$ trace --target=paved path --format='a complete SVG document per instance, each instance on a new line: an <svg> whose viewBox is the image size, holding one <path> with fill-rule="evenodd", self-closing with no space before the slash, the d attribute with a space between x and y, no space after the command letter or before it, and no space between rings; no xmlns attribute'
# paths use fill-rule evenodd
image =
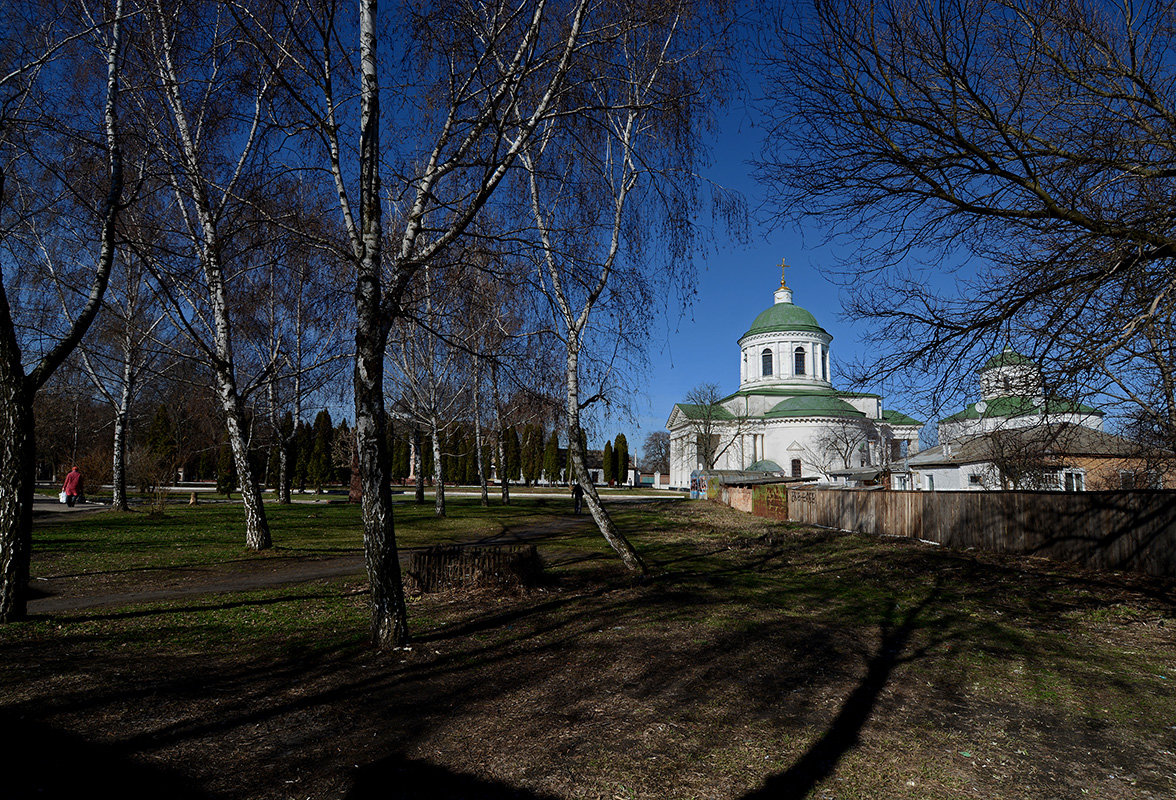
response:
<svg viewBox="0 0 1176 800"><path fill-rule="evenodd" d="M91 512L109 508L108 505L97 503L79 503L72 507L59 502L56 497L48 497L34 494L33 509L33 522L35 527L45 524L53 524L65 521L69 515Z"/></svg>
<svg viewBox="0 0 1176 800"><path fill-rule="evenodd" d="M171 576L177 583L173 586L142 591L106 593L78 593L76 585L67 588L52 579L33 578L31 588L36 596L28 601L28 613L33 616L50 615L93 608L165 601L210 594L251 591L330 578L362 575L365 569L363 553L358 552L342 556L312 559L303 556L277 557L239 562L245 568L238 572L226 571L224 563L210 567L160 568L148 572ZM545 522L462 543L469 545L526 543L573 531L589 529L592 524L591 516L584 514L579 516L567 515ZM47 503L34 523L41 524L62 521L67 514L104 508L98 505L69 509L56 503ZM417 548L401 548L400 555L402 568L406 566L408 559ZM626 502L660 502L663 498L636 496Z"/></svg>

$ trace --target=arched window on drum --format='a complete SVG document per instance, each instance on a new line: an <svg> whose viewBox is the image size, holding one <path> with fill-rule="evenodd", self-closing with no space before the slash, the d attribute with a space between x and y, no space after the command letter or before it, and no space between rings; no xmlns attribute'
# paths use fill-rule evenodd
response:
<svg viewBox="0 0 1176 800"><path fill-rule="evenodd" d="M762 364L762 375L766 377L773 375L773 360L771 348L765 348L762 352L761 356Z"/></svg>

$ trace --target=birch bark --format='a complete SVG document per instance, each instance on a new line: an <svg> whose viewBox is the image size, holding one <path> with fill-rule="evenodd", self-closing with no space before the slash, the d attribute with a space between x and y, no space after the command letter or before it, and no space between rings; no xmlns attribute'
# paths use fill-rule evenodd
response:
<svg viewBox="0 0 1176 800"><path fill-rule="evenodd" d="M168 113L174 126L174 138L157 130L155 144L166 162L177 166L167 175L194 254L203 274L211 319L212 345L197 336L189 336L190 341L203 352L213 371L246 518L246 547L257 551L271 547L272 541L258 481L250 463L245 404L239 390L230 317L230 294L223 256L224 246L219 225L224 203L234 196L244 169L257 147L263 99L268 87L264 78L256 85L255 109L231 175L224 181L210 174L197 139L212 99L206 92L201 106L192 109L181 89L185 84L178 70L174 50L178 35L171 21L181 10L165 6L158 0L154 4L156 69ZM219 190L220 208L215 208L210 192ZM226 42L217 41L217 56L230 47ZM183 313L177 303L176 312Z"/></svg>
<svg viewBox="0 0 1176 800"><path fill-rule="evenodd" d="M112 268L117 235L116 228L123 205L124 176L118 112L123 11L122 0L116 0L105 49L106 75L103 135L107 153L108 189L99 206L100 229L96 270L85 305L63 336L26 375L7 292L0 281L0 468L0 624L23 619L27 612L35 458L33 396L78 344L97 315ZM6 175L0 169L0 202L4 198Z"/></svg>

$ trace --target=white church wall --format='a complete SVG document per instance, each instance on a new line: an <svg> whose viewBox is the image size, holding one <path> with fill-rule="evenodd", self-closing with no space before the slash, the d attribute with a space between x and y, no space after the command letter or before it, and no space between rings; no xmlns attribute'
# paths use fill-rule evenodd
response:
<svg viewBox="0 0 1176 800"><path fill-rule="evenodd" d="M776 462L787 473L792 474L792 460L800 458L803 477L814 477L827 478L827 470L841 467L840 459L827 452L821 441L827 425L816 419L778 422L765 430L765 458Z"/></svg>
<svg viewBox="0 0 1176 800"><path fill-rule="evenodd" d="M828 345L832 338L815 332L790 331L757 334L740 340L741 356L741 389L753 389L779 385L790 385L809 388L816 386L830 387L829 352ZM795 352L798 347L804 350L804 373L798 374L795 369ZM763 372L763 353L767 349L772 355L772 372L769 376Z"/></svg>
<svg viewBox="0 0 1176 800"><path fill-rule="evenodd" d="M881 402L878 398L870 397L844 397L840 398L871 419L879 419L881 415Z"/></svg>
<svg viewBox="0 0 1176 800"><path fill-rule="evenodd" d="M943 442L956 441L965 437L1001 430L1016 429L1044 424L1067 423L1099 430L1103 429L1103 419L1100 415L1080 413L1068 413L1066 414L1049 414L1046 418L1039 414L1035 414L1018 417L982 417L974 419L965 419L938 424L939 440Z"/></svg>
<svg viewBox="0 0 1176 800"><path fill-rule="evenodd" d="M1031 396L1041 391L1041 373L1036 367L1025 365L1011 365L1003 367L989 369L979 375L982 395L986 400L1004 396Z"/></svg>
<svg viewBox="0 0 1176 800"><path fill-rule="evenodd" d="M748 416L763 416L782 398L771 396L756 395L747 398L746 408Z"/></svg>
<svg viewBox="0 0 1176 800"><path fill-rule="evenodd" d="M671 433L670 444L670 484L672 488L680 488L689 486L690 473L697 468L696 463L697 456L694 437L690 431L680 431Z"/></svg>

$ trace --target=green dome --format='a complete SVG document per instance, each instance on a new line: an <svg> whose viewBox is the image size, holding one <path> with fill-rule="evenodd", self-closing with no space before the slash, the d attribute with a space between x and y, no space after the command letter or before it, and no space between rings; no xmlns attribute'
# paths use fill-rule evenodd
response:
<svg viewBox="0 0 1176 800"><path fill-rule="evenodd" d="M754 463L747 468L746 471L753 472L783 472L782 468L775 462L770 460L762 460Z"/></svg>
<svg viewBox="0 0 1176 800"><path fill-rule="evenodd" d="M1002 352L990 358L977 372L983 372L995 368L1009 366L1033 366L1034 362L1027 357L1016 352L1011 349L1006 347Z"/></svg>
<svg viewBox="0 0 1176 800"><path fill-rule="evenodd" d="M789 398L775 405L764 417L768 418L795 417L846 417L865 418L865 414L839 398L831 395L810 395Z"/></svg>
<svg viewBox="0 0 1176 800"><path fill-rule="evenodd" d="M789 303L778 303L758 314L747 332L741 338L761 333L783 331L800 331L817 332L827 334L819 325L813 315L802 307Z"/></svg>

